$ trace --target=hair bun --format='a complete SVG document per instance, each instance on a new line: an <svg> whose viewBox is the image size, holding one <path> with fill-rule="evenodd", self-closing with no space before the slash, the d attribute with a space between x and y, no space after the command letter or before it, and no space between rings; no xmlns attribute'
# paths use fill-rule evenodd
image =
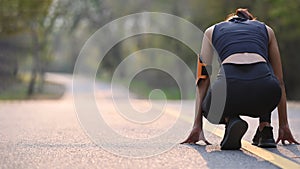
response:
<svg viewBox="0 0 300 169"><path fill-rule="evenodd" d="M239 17L247 19L252 20L254 19L253 15L247 10L249 9L244 8L240 8L238 9L237 9L235 14Z"/></svg>

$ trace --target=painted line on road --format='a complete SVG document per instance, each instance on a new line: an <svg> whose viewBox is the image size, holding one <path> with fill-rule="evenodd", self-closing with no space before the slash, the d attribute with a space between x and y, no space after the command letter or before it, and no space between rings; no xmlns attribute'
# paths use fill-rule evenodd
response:
<svg viewBox="0 0 300 169"><path fill-rule="evenodd" d="M255 146L254 146L249 142L243 139L242 142L242 149L243 149L267 161L281 168L295 169L299 169L300 168L300 164L299 164L281 156L271 152L265 149ZM224 131L205 121L204 122L204 129L209 132L214 134L222 138L224 134ZM191 117L187 116L181 114L180 116L182 120L187 121L185 122L192 123L193 121L193 119ZM165 111L169 114L177 118L178 118L178 113L176 113L176 111L169 108Z"/></svg>

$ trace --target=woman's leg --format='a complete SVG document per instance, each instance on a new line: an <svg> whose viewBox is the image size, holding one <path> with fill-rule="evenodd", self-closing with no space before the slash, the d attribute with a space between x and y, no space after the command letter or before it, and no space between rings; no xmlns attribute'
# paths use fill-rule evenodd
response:
<svg viewBox="0 0 300 169"><path fill-rule="evenodd" d="M232 93L228 93L227 88L226 81L223 77L225 76L219 76L217 80L214 83L212 87L208 92L202 103L203 116L210 122L214 124L225 124L225 128L226 128L224 136L221 142L221 150L236 150L241 148L241 140L248 128L248 124L237 115L228 112L229 108L227 107L232 107L232 105L228 105L229 102L226 101L226 99L232 97Z"/></svg>
<svg viewBox="0 0 300 169"><path fill-rule="evenodd" d="M259 122L259 131L262 131L264 127L268 126L269 128L271 125L271 112L264 114L261 116L260 115Z"/></svg>
<svg viewBox="0 0 300 169"><path fill-rule="evenodd" d="M257 89L257 93L259 93L259 97L256 98L257 103L256 110L253 112L256 112L259 117L259 121L260 123L255 135L253 139L253 144L262 147L271 148L276 146L273 134L273 129L271 126L271 114L272 112L277 106L281 97L281 89L280 89L278 81L272 76L270 76L263 79L257 80L254 85L258 87Z"/></svg>
<svg viewBox="0 0 300 169"><path fill-rule="evenodd" d="M225 124L224 115L225 108L226 104L227 93L226 80L224 75L223 74L219 74L217 78L214 82L213 84L206 94L202 103L202 107L203 115L210 123L217 124Z"/></svg>

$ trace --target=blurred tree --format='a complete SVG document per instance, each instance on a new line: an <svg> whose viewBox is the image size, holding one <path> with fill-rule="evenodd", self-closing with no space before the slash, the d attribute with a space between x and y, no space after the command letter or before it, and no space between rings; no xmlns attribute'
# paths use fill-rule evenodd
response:
<svg viewBox="0 0 300 169"><path fill-rule="evenodd" d="M31 48L31 54L33 62L30 80L28 90L28 95L33 94L35 85L39 73L41 76L41 85L43 80L45 62L46 64L49 59L48 50L48 41L50 36L48 36L52 28L53 24L53 16L48 15L50 11L49 10L53 0L42 0L44 1L34 0L27 1L21 0L13 0L15 1L7 0L1 0L0 29L1 37L6 36L13 35L17 34L21 32L28 35L31 40L31 44L30 46L27 40L27 48ZM10 45L16 47L18 42L15 42ZM18 55L12 55L10 56L16 58Z"/></svg>
<svg viewBox="0 0 300 169"><path fill-rule="evenodd" d="M300 72L300 68L299 64L300 62L300 58L298 52L298 47L300 43L300 15L299 11L300 7L300 1L296 0L264 0L269 3L268 20L271 26L274 30L276 34L280 48L283 62L284 73L287 91L288 97L290 99L295 99L300 100L300 90L299 86L300 82L298 72Z"/></svg>
<svg viewBox="0 0 300 169"><path fill-rule="evenodd" d="M27 47L25 41L26 36L18 34L26 28L26 26L20 22L18 18L21 14L17 11L20 11L20 7L13 1L4 0L0 0L0 5L1 3L0 10L0 81L1 79L0 87L0 91L8 86L16 80L16 76L19 68L19 60L22 59L20 55L26 56L27 52Z"/></svg>
<svg viewBox="0 0 300 169"><path fill-rule="evenodd" d="M30 19L26 22L30 27L30 33L32 41L32 51L33 63L32 67L31 76L28 89L28 95L32 95L34 92L36 82L39 80L39 84L38 89L40 92L43 88L45 70L48 64L51 59L51 54L50 43L52 39L51 32L58 14L56 11L56 5L57 1L47 0L42 1L36 0L32 0L27 2L27 4L22 8L29 10L28 14ZM37 4L39 10L31 10L37 8Z"/></svg>
<svg viewBox="0 0 300 169"><path fill-rule="evenodd" d="M133 0L87 0L83 1L79 0L0 0L0 73L13 77L16 73L20 64L18 63L20 59L29 54L33 61L31 81L28 91L30 95L34 90L36 81L42 79L51 59L51 48L54 47L56 57L63 61L60 64L65 71L72 72L76 60L81 48L90 35L107 23L122 16L145 11L169 13L186 19L194 24L203 30L216 23L224 20L226 16L237 8L242 7L249 8L252 13L260 20L271 26L276 33L280 46L284 68L285 77L288 93L288 98L293 99L300 99L299 79L297 73L300 69L298 65L300 59L297 55L297 46L300 42L300 20L299 22L300 13L296 11L300 8L300 0L213 0L209 1L205 0L152 0L154 1L142 0L137 1ZM195 71L196 56L183 44L174 39L161 36L149 35L142 35L127 39L112 48L103 61L101 67L111 74L112 74L119 63L132 52L146 48L155 47L168 50L176 54L188 64L191 69ZM137 28L141 21L136 21L133 29ZM19 36L13 40L12 36ZM21 57L16 52L22 53ZM43 79L38 84L42 85ZM114 34L113 30L108 33ZM32 52L27 52L29 48Z"/></svg>
<svg viewBox="0 0 300 169"><path fill-rule="evenodd" d="M59 8L65 12L58 17L61 23L58 30L55 35L55 43L54 45L57 52L57 60L61 61L64 57L63 62L53 62L56 64L52 64L50 69L57 71L62 71L72 73L77 58L81 49L85 42L89 37L93 33L111 19L110 9L106 6L105 1L101 0L87 0L83 1L79 0L66 0L62 1L59 1Z"/></svg>

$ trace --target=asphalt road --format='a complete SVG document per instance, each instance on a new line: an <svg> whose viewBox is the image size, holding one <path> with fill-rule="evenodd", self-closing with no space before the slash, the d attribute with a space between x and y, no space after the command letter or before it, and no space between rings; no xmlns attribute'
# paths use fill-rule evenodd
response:
<svg viewBox="0 0 300 169"><path fill-rule="evenodd" d="M49 79L66 85L66 92L62 99L58 100L26 101L5 101L0 102L0 168L279 168L274 165L244 150L236 151L221 151L219 144L221 138L212 133L206 132L206 136L213 145L205 146L200 144L196 145L185 145L175 144L170 148L155 154L153 156L141 158L120 156L121 151L132 153L155 150L161 148L165 148L166 140L162 139L157 141L153 144L151 142L141 149L138 142L133 142L130 144L123 144L121 139L106 138L106 145L103 147L89 135L86 134L85 129L77 116L71 92L71 84L72 76L68 75L63 75L49 74ZM129 137L147 139L149 135L154 136L165 132L169 125L173 126L175 122L185 127L193 124L179 118L176 120L175 116L164 115L160 116L160 122L155 123L146 128L139 128L121 119L114 111L113 104L104 101L111 93L109 86L101 83L96 83L96 102L100 104L101 111L107 112L101 115L107 119L106 123L120 133ZM290 145L284 146L279 144L277 149L270 149L268 150L286 158L300 164L300 145ZM300 141L300 116L298 112L300 111L300 104L290 102L288 105L290 126L296 138ZM250 126L244 138L246 140L250 141L256 129L257 123L257 119L245 118ZM186 116L193 117L194 101L184 101L183 106ZM277 138L277 116L275 111L273 115L273 123L275 134ZM147 106L145 102L136 100L133 104L140 108ZM170 108L174 110L178 109L179 102L174 101L170 103ZM179 133L173 133L175 137L183 134ZM120 155L117 154L120 148ZM109 150L115 150L113 153ZM122 95L120 91L120 99Z"/></svg>

